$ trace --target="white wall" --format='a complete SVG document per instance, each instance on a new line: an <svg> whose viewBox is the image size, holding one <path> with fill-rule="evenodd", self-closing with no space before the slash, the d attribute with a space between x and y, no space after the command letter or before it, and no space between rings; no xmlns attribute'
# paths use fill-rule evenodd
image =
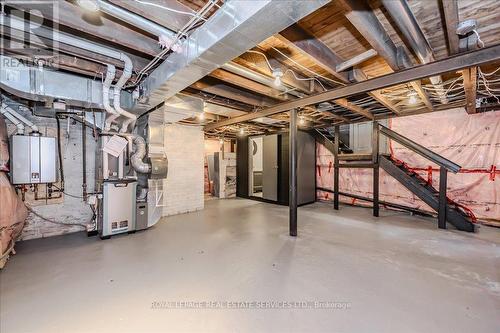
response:
<svg viewBox="0 0 500 333"><path fill-rule="evenodd" d="M203 188L204 184L204 134L201 127L190 126L186 126L175 124L165 125L165 149L168 159L168 175L164 185L164 199L163 216L167 216L204 209L204 192Z"/></svg>

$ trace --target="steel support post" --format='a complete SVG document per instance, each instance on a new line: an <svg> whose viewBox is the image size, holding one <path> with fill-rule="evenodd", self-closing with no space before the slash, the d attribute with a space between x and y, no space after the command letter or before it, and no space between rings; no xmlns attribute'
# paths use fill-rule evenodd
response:
<svg viewBox="0 0 500 333"><path fill-rule="evenodd" d="M372 140L372 151L373 173L373 216L378 217L379 215L379 166L378 162L379 150L379 143L378 122L374 121L373 123Z"/></svg>
<svg viewBox="0 0 500 333"><path fill-rule="evenodd" d="M290 110L289 133L289 164L290 168L289 175L289 230L290 236L297 236L297 109Z"/></svg>
<svg viewBox="0 0 500 333"><path fill-rule="evenodd" d="M447 181L447 172L446 168L442 167L440 167L440 171L439 192L439 199L438 222L438 227L441 229L446 229L446 221L447 199L446 193Z"/></svg>
<svg viewBox="0 0 500 333"><path fill-rule="evenodd" d="M339 150L340 130L340 126L336 124L335 128L334 137L334 209L337 210L339 209L339 161L338 156Z"/></svg>

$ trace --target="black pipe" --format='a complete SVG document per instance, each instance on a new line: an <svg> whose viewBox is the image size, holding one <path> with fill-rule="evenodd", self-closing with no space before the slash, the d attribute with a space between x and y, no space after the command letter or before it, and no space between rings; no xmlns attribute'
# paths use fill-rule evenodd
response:
<svg viewBox="0 0 500 333"><path fill-rule="evenodd" d="M57 139L58 153L59 163L59 167L61 178L61 191L64 192L64 172L62 156L61 147L61 134L60 121L58 117L56 115L57 131Z"/></svg>
<svg viewBox="0 0 500 333"><path fill-rule="evenodd" d="M297 110L295 109L290 110L289 137L289 151L290 159L289 186L289 230L290 236L297 236L297 169Z"/></svg>
<svg viewBox="0 0 500 333"><path fill-rule="evenodd" d="M86 125L84 120L83 118L82 125L82 170L83 168L82 175L82 185L83 199L86 200L87 196L87 183L86 170L87 172L86 165Z"/></svg>

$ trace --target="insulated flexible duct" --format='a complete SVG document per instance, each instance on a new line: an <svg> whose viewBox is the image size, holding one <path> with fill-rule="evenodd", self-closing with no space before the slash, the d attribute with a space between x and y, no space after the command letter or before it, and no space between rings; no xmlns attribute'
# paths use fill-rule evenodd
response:
<svg viewBox="0 0 500 333"><path fill-rule="evenodd" d="M151 165L147 163L143 162L143 159L146 154L146 144L145 139L139 136L134 137L134 143L136 147L135 153L131 156L130 161L132 166L136 172L141 173L150 173L151 169Z"/></svg>

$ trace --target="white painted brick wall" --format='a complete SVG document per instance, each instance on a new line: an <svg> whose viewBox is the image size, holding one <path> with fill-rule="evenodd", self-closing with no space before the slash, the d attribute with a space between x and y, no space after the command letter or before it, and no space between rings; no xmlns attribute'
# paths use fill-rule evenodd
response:
<svg viewBox="0 0 500 333"><path fill-rule="evenodd" d="M165 149L168 159L168 176L164 183L164 199L163 216L167 216L204 209L204 196L203 192L204 180L204 134L201 127L190 126L186 126L175 124L165 126Z"/></svg>

